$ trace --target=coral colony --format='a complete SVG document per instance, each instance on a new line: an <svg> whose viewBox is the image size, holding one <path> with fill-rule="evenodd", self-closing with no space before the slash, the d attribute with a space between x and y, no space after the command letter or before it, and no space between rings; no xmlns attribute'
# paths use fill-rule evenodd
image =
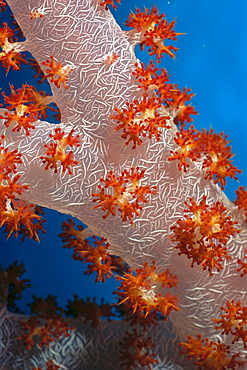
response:
<svg viewBox="0 0 247 370"><path fill-rule="evenodd" d="M26 83L19 88L10 85L10 94L2 92L4 100L1 110L0 166L1 184L1 226L5 228L7 237L19 235L39 240L38 234L43 231L42 206L76 217L86 225L77 227L71 219L63 223L61 235L65 248L70 248L74 259L88 264L86 274L94 274L96 281L102 282L114 275L120 285L115 293L119 303L112 306L103 301L98 305L94 299L84 300L75 295L64 310L57 306L56 297L33 298L30 317L18 314L16 300L30 283L20 277L25 271L24 265L16 261L5 270L1 269L1 369L218 369L246 368L247 328L246 284L247 264L245 251L247 208L247 191L239 186L235 203L230 202L223 192L228 178L236 179L241 171L234 166L227 136L212 129L199 131L192 123L197 113L192 103L193 93L189 88L182 89L170 82L168 72L159 66L161 58L175 58L175 42L182 33L176 31L175 19L170 22L155 7L139 9L129 15L126 24L131 30L124 33L116 23L108 7L116 8L121 0L5 0L0 3L3 12L7 1L14 15L14 24L2 23L0 31L0 61L7 74L11 69L20 70L23 63L30 64L41 84L46 79L51 86L52 96ZM134 45L148 51L151 63L145 65L135 58ZM55 125L46 121L48 109L52 109L61 123ZM25 58L25 51L32 53L33 60ZM21 41L16 39L17 34L26 37ZM117 314L123 320L113 320Z"/></svg>

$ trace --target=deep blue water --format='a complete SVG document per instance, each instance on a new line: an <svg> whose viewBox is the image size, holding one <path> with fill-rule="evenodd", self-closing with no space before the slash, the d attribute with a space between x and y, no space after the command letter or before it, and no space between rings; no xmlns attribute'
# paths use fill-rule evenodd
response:
<svg viewBox="0 0 247 370"><path fill-rule="evenodd" d="M247 185L247 167L245 162L247 151L247 125L245 115L247 96L247 76L246 72L247 58L246 44L247 38L247 24L246 20L247 6L246 1L228 2L220 0L196 0L167 1L159 0L155 2L160 11L167 15L170 22L175 16L177 22L175 30L187 34L179 36L176 45L179 49L176 61L167 57L163 58L160 67L165 67L171 76L170 81L178 84L180 88L189 87L197 94L192 100L200 115L195 116L195 127L200 128L213 129L218 133L222 131L229 135L233 153L235 153L234 164L245 171L239 177L239 184L234 180L229 180L226 189L226 193L231 200L235 199L235 191L238 185ZM28 240L21 244L19 239L11 237L6 241L4 232L0 230L1 243L0 248L0 264L6 267L16 259L25 263L26 271L25 278L30 278L33 287L26 290L19 306L24 310L26 302L30 302L32 294L45 297L49 294L58 295L58 301L63 307L74 292L81 297L92 296L98 297L98 301L103 297L108 301L112 301L112 290L116 290L116 283L111 279L104 284L94 283L94 277L86 279L83 273L85 267L80 263L71 259L71 250L61 250L61 240L56 235L61 232L61 223L69 217L47 209L45 217L48 222L44 225L48 233L40 236L41 243ZM118 22L123 29L128 29L124 24L130 10L134 11L136 7L144 7L151 8L153 1L132 0L130 6L130 0L122 0L123 4L118 6L118 10L113 12ZM29 73L22 66L22 74L10 73L6 78L4 69L0 70L1 88L8 94L8 83L14 84L17 89L23 83L34 83L29 77ZM147 53L140 52L138 45L136 49L138 58L145 62L150 61ZM0 22L5 20L2 12Z"/></svg>

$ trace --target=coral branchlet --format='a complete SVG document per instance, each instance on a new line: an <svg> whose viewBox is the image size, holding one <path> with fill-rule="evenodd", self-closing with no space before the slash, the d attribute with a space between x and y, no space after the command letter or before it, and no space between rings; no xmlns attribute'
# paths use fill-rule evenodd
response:
<svg viewBox="0 0 247 370"><path fill-rule="evenodd" d="M68 220L63 222L62 226L63 232L58 235L58 236L62 238L62 240L65 244L64 243L63 248L87 248L89 242L85 239L90 236L92 236L87 234L87 229L85 229L83 225L78 225L76 230L74 221L72 219L68 219Z"/></svg>
<svg viewBox="0 0 247 370"><path fill-rule="evenodd" d="M107 251L110 245L105 238L98 238L93 235L94 242L93 245L86 239L90 236L87 229L83 229L82 225L78 225L78 230L75 229L75 223L70 219L62 224L63 232L59 234L59 235L66 244L63 245L63 248L73 248L74 250L72 258L81 262L88 263L88 269L83 273L86 275L90 275L94 272L96 272L96 282L100 281L104 282L106 278L110 278L115 268L112 264L112 257Z"/></svg>
<svg viewBox="0 0 247 370"><path fill-rule="evenodd" d="M89 276L95 271L97 275L96 278L96 282L100 281L104 282L106 278L110 278L115 268L112 264L112 260L110 255L107 251L110 245L110 244L106 242L108 240L106 238L102 238L98 239L93 235L95 246L91 245L88 243L83 245L82 248L78 246L75 246L74 249L73 259L87 263L88 263L88 270L85 271L84 274Z"/></svg>

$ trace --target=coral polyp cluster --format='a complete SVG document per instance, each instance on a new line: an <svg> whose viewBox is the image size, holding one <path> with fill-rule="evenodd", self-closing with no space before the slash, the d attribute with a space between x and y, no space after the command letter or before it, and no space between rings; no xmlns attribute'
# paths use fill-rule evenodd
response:
<svg viewBox="0 0 247 370"><path fill-rule="evenodd" d="M21 183L21 175L17 174L17 166L21 164L22 162L21 154L16 150L10 151L4 144L5 135L2 135L0 139L0 195L1 199L0 204L0 227L4 226L8 239L14 232L14 236L18 236L19 233L24 233L23 237L28 236L28 238L33 238L38 241L39 239L38 234L38 230L44 231L42 224L45 220L41 220L41 216L35 208L35 204L31 204L22 199L19 199L24 192L28 189L28 185Z"/></svg>
<svg viewBox="0 0 247 370"><path fill-rule="evenodd" d="M64 173L67 169L70 175L72 173L72 167L80 162L74 160L74 155L72 150L66 153L66 148L69 146L71 149L74 145L76 147L80 146L80 135L74 135L74 129L72 129L67 137L64 137L65 133L59 128L55 128L55 134L49 134L49 136L55 140L55 143L50 143L49 145L45 144L44 146L47 150L46 152L46 156L41 156L40 159L46 164L45 169L53 169L56 174L58 170L57 162L61 164Z"/></svg>
<svg viewBox="0 0 247 370"><path fill-rule="evenodd" d="M177 41L177 36L183 34L175 32L174 27L176 22L174 19L170 24L166 19L164 14L159 14L157 6L153 6L151 10L146 9L142 12L140 8L137 8L135 13L132 12L126 22L126 25L132 28L136 29L136 31L141 33L140 40L140 46L143 51L145 45L149 50L149 55L153 55L157 58L157 62L160 63L160 59L165 55L162 54L167 54L173 58L176 58L174 53L179 49L172 45L167 46L164 44L165 40L170 40Z"/></svg>
<svg viewBox="0 0 247 370"><path fill-rule="evenodd" d="M4 106L7 110L1 118L5 119L4 123L7 127L11 127L13 132L17 131L18 132L24 130L25 134L29 136L31 134L31 130L36 128L34 124L38 118L48 118L47 110L57 111L55 108L47 106L52 102L52 98L43 91L38 91L32 86L25 84L20 88L16 90L13 85L10 85L11 94L8 97L3 91L2 93L4 100Z"/></svg>
<svg viewBox="0 0 247 370"><path fill-rule="evenodd" d="M184 210L185 214L185 220L178 220L176 224L171 227L173 234L171 238L173 241L178 243L175 248L179 250L179 255L184 254L190 259L192 259L191 267L193 267L195 263L202 266L204 270L208 270L211 275L213 269L220 271L223 267L222 262L226 259L230 258L226 245L230 237L241 231L237 227L237 222L232 220L230 216L227 215L227 210L221 202L216 202L209 208L206 195L204 196L198 205L193 198L189 199L191 204L185 202L187 209ZM192 217L191 217L187 214L192 214Z"/></svg>
<svg viewBox="0 0 247 370"><path fill-rule="evenodd" d="M217 342L206 339L202 339L200 335L195 338L188 336L188 343L181 343L184 352L187 353L189 358L196 358L196 364L198 369L232 369L241 368L245 365L245 361L240 359L240 354L238 353L231 355L230 352L230 347L219 341Z"/></svg>
<svg viewBox="0 0 247 370"><path fill-rule="evenodd" d="M126 145L133 141L132 149L135 149L137 145L141 145L143 141L141 138L144 137L152 138L153 135L159 141L162 133L160 128L170 128L169 123L169 116L164 116L161 114L162 110L162 105L159 99L157 99L154 97L150 98L145 94L140 101L137 100L132 103L126 103L127 107L122 109L115 108L117 113L111 116L112 119L117 120L118 124L115 129L117 131L123 130L123 134L120 136L124 139L127 139Z"/></svg>
<svg viewBox="0 0 247 370"><path fill-rule="evenodd" d="M174 139L179 146L177 151L171 151L171 155L167 160L179 160L178 167L181 170L186 171L189 165L188 158L193 161L202 160L202 166L205 170L205 179L214 180L215 183L219 183L222 189L224 189L226 182L226 177L237 179L237 173L243 172L233 165L232 162L233 155L229 146L226 145L230 142L226 140L227 136L222 133L216 134L213 130L207 131L203 128L201 133L192 126L185 130L182 126ZM238 189L237 194L240 193Z"/></svg>
<svg viewBox="0 0 247 370"><path fill-rule="evenodd" d="M128 309L133 310L133 314L137 311L141 311L146 316L151 312L159 313L167 320L169 315L172 310L179 311L177 297L167 292L163 297L160 292L158 294L159 287L171 288L177 285L177 276L173 276L167 269L158 275L155 271L156 269L155 262L150 266L145 262L142 268L138 269L133 273L131 271L124 273L124 277L116 277L121 283L118 293L116 292L120 299L119 304L123 304Z"/></svg>
<svg viewBox="0 0 247 370"><path fill-rule="evenodd" d="M146 194L156 194L155 187L148 185L140 185L140 181L144 176L146 170L141 170L138 168L131 168L131 171L124 170L121 175L117 178L111 170L106 179L99 179L106 184L104 186L98 185L99 193L92 193L92 197L98 197L92 201L100 204L96 205L92 208L102 208L103 211L108 211L102 218L107 218L109 214L116 215L116 211L115 210L118 205L118 209L121 213L121 217L123 221L129 220L132 225L134 215L140 216L139 210L142 210L140 203L147 203ZM113 188L113 194L104 193L109 188Z"/></svg>

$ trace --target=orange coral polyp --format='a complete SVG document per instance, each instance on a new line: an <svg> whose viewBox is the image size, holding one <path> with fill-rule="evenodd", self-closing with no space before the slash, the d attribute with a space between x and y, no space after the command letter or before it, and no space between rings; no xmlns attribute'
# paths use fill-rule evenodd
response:
<svg viewBox="0 0 247 370"><path fill-rule="evenodd" d="M144 94L141 100L136 100L132 103L126 103L128 109L124 108L120 109L116 108L117 114L111 115L110 118L115 120L119 123L115 128L116 131L123 130L123 134L121 137L124 139L128 139L125 145L127 145L133 140L133 145L132 149L135 149L137 145L141 145L143 141L142 138L148 136L150 140L154 136L158 142L161 138L162 132L159 128L171 128L167 121L171 118L167 115L169 114L164 114L164 108L161 103L160 99L155 97L150 97L146 94Z"/></svg>
<svg viewBox="0 0 247 370"><path fill-rule="evenodd" d="M190 115L196 115L198 114L194 107L189 104L184 104L190 101L195 94L189 92L192 90L184 88L182 92L179 90L177 85L173 85L168 83L169 79L167 71L163 67L160 74L158 76L156 67L151 60L149 65L145 68L143 63L135 65L136 69L132 73L140 83L139 88L143 88L145 90L154 90L158 98L158 102L164 104L166 110L173 118L175 124L181 124L182 128L185 122L189 123L193 120Z"/></svg>
<svg viewBox="0 0 247 370"><path fill-rule="evenodd" d="M149 55L155 55L157 59L157 63L160 63L160 60L164 53L169 55L173 58L176 58L174 53L179 49L171 45L165 47L164 42L167 39L171 40L176 41L178 35L182 35L184 33L176 33L173 29L176 22L174 19L170 24L164 19L165 15L163 13L159 15L157 7L153 6L150 12L145 8L144 12L141 12L139 8L136 9L136 13L131 13L127 21L126 20L126 25L130 27L135 28L137 32L140 32L140 46L142 51L145 46L149 47Z"/></svg>
<svg viewBox="0 0 247 370"><path fill-rule="evenodd" d="M11 178L8 176L4 175L0 173L0 195L1 199L5 199L6 197L11 199L15 199L16 195L21 195L24 191L24 190L28 189L28 185L24 185L18 184L19 178L20 180L21 175L15 175L15 176Z"/></svg>
<svg viewBox="0 0 247 370"><path fill-rule="evenodd" d="M127 21L125 22L126 26L134 28L139 32L145 33L148 29L152 29L155 25L156 24L160 22L164 16L164 14L158 14L158 9L154 4L150 12L146 7L144 11L145 12L141 12L140 8L136 8L136 13L132 12L130 14Z"/></svg>
<svg viewBox="0 0 247 370"><path fill-rule="evenodd" d="M191 93L190 94L191 90L190 88L185 88L181 91L179 90L177 85L175 85L170 87L170 90L165 97L165 100L169 108L168 109L171 113L172 117L174 117L174 122L177 124L184 124L185 122L189 123L194 120L191 117L191 115L197 115L198 113L195 109L191 104L186 105L185 103L189 102L195 94Z"/></svg>
<svg viewBox="0 0 247 370"><path fill-rule="evenodd" d="M48 106L52 101L53 103L53 97L49 95L48 95L43 91L37 91L35 87L33 86L26 85L26 97L28 102L32 104L32 108L37 114L39 118L48 118L47 111L49 109L55 112L59 112L59 110L52 107Z"/></svg>
<svg viewBox="0 0 247 370"><path fill-rule="evenodd" d="M112 259L110 255L107 251L110 246L106 238L102 238L98 239L96 236L92 235L94 239L94 246L91 245L87 239L90 235L86 235L88 229L83 229L83 225L79 225L78 230L75 230L74 226L75 226L74 222L70 219L62 224L63 232L59 236L64 240L62 241L67 243L63 245L63 248L69 248L73 247L74 251L73 255L73 259L86 263L88 263L88 269L83 273L86 275L90 275L95 271L97 275L96 278L96 282L100 281L103 282L108 278L112 277L112 273L117 269L112 264Z"/></svg>
<svg viewBox="0 0 247 370"><path fill-rule="evenodd" d="M14 34L13 30L10 28L6 22L4 22L2 28L0 28L0 45L2 48L5 44L7 42L11 39Z"/></svg>
<svg viewBox="0 0 247 370"><path fill-rule="evenodd" d="M151 365L158 363L158 361L155 357L155 353L152 353L152 347L156 347L152 342L150 337L147 337L145 332L138 332L135 327L132 332L125 332L125 335L119 343L122 348L120 351L120 357L121 365L126 369L131 369L140 367L144 369L152 369Z"/></svg>
<svg viewBox="0 0 247 370"><path fill-rule="evenodd" d="M60 88L61 84L63 84L64 88L68 90L68 86L66 83L69 77L69 74L73 71L72 67L68 65L64 66L61 62L56 62L54 56L51 55L50 57L51 61L49 59L44 62L42 62L42 64L51 68L46 70L47 75L46 75L42 78L46 79L51 78L51 80L50 81L54 83L57 88Z"/></svg>
<svg viewBox="0 0 247 370"><path fill-rule="evenodd" d="M95 271L97 275L95 281L98 282L98 281L105 282L105 280L111 277L116 268L112 266L110 254L107 251L110 246L110 244L106 242L108 240L105 238L96 239L98 238L93 235L95 247L88 244L82 245L82 248L79 246L74 247L73 259L88 263L88 269L83 273L89 276Z"/></svg>
<svg viewBox="0 0 247 370"><path fill-rule="evenodd" d="M57 317L52 319L47 319L45 324L35 316L30 316L27 321L19 321L21 328L22 326L23 334L15 339L20 340L24 340L25 346L29 350L38 342L39 347L47 346L50 343L62 336L66 337L70 336L70 332L74 327L70 327L68 322L61 317Z"/></svg>
<svg viewBox="0 0 247 370"><path fill-rule="evenodd" d="M168 157L169 162L170 161L175 160L179 160L178 167L180 171L182 171L186 172L186 171L190 164L189 163L187 159L189 159L193 161L197 160L200 156L200 153L198 152L197 143L198 134L197 130L195 130L193 126L186 130L182 127L180 129L176 134L174 138L174 140L179 147L180 148L176 151L171 151L172 156Z"/></svg>
<svg viewBox="0 0 247 370"><path fill-rule="evenodd" d="M154 260L151 266L144 262L143 268L137 269L134 273L130 270L124 274L124 277L116 276L116 279L120 281L120 287L118 288L119 292L114 292L119 296L120 300L119 304L123 304L127 309L131 309L133 314L137 311L141 311L145 313L145 317L152 312L160 313L166 321L169 315L172 310L178 311L179 309L177 306L178 301L176 296L167 293L163 296L159 293L157 293L159 286L170 288L177 285L177 276L170 274L169 269L159 274L155 273L156 268Z"/></svg>
<svg viewBox="0 0 247 370"><path fill-rule="evenodd" d="M22 54L18 52L14 49L12 49L8 51L3 50L5 51L0 52L0 63L2 63L2 65L6 70L7 74L8 73L11 67L15 70L19 70L20 69L20 65L21 63L28 64L28 63L23 57L26 55L20 55Z"/></svg>
<svg viewBox="0 0 247 370"><path fill-rule="evenodd" d="M36 128L33 124L37 119L42 117L47 118L47 109L57 112L59 111L52 107L47 106L53 101L53 97L45 94L43 91L38 91L32 86L25 84L20 89L15 90L13 85L10 85L11 94L8 97L4 92L2 93L6 107L10 112L5 112L3 118L7 120L4 123L8 128L12 123L16 123L16 126L11 131L20 131L22 127L26 131L26 135L30 136L30 130Z"/></svg>
<svg viewBox="0 0 247 370"><path fill-rule="evenodd" d="M242 306L241 302L232 300L226 302L226 307L220 307L223 312L220 319L215 319L213 320L216 324L215 330L223 329L222 334L226 334L226 335L230 334L234 336L232 342L233 344L241 339L243 342L244 348L247 349L247 332L246 328L247 314L247 306Z"/></svg>
<svg viewBox="0 0 247 370"><path fill-rule="evenodd" d="M146 170L139 171L139 167L135 168L137 169L131 168L131 172L124 170L119 177L116 177L112 170L110 171L106 179L101 178L100 181L105 183L104 187L98 184L99 193L92 193L92 197L98 197L92 201L100 203L92 208L102 208L102 210L107 212L102 218L107 218L111 213L114 217L116 214L116 207L119 206L118 210L121 214L122 221L127 221L128 219L132 225L134 215L139 216L139 212L142 208L138 202L148 202L144 195L145 194L156 194L156 187L148 185L141 186L139 182L144 176ZM112 194L105 193L106 188L112 188Z"/></svg>
<svg viewBox="0 0 247 370"><path fill-rule="evenodd" d="M11 42L15 33L9 28L7 23L3 23L3 27L1 28L0 29L0 48L2 49L0 52L0 62L4 68L5 68L7 73L8 73L11 67L15 70L19 70L20 68L20 63L25 63L25 64L29 63L23 58L26 55L21 55L17 50L17 48L15 44Z"/></svg>
<svg viewBox="0 0 247 370"><path fill-rule="evenodd" d="M11 91L11 95L8 96L4 93L2 93L7 109L11 112L4 112L4 116L0 116L5 120L4 124L8 127L12 124L16 124L12 130L13 132L17 131L18 132L22 129L24 129L27 136L31 135L30 134L30 130L36 128L33 124L38 118L38 113L39 109L36 108L34 104L30 103L29 91L30 87L29 85L24 85L19 89L15 90L13 85L10 86Z"/></svg>
<svg viewBox="0 0 247 370"><path fill-rule="evenodd" d="M221 370L230 369L235 369L238 367L242 367L246 362L245 360L241 360L240 353L230 354L230 347L219 341L213 341L207 338L203 340L201 335L199 335L195 338L189 335L187 342L179 343L183 348L183 353L187 353L189 359L195 358L195 363L199 369Z"/></svg>
<svg viewBox="0 0 247 370"><path fill-rule="evenodd" d="M173 140L181 147L176 151L171 151L172 156L169 157L168 160L179 160L178 167L181 170L186 171L189 164L186 159L189 158L194 161L200 158L201 160L201 166L205 171L205 179L213 180L215 183L219 183L223 190L226 183L226 177L237 179L236 174L242 172L242 170L237 169L232 163L233 154L231 152L231 148L226 145L230 142L226 140L227 136L222 133L216 134L213 130L207 131L203 128L201 133L192 126L185 130L183 124Z"/></svg>
<svg viewBox="0 0 247 370"><path fill-rule="evenodd" d="M155 84L154 82L157 77L158 76L156 72L160 69L156 67L153 61L151 60L148 66L146 68L144 64L145 63L136 63L135 66L135 70L131 73L134 75L141 85L137 86L140 88L144 88L146 90Z"/></svg>
<svg viewBox="0 0 247 370"><path fill-rule="evenodd" d="M244 215L246 216L245 221L246 223L247 221L247 185L245 190L243 186L240 186L236 191L237 198L236 199L234 202L237 206L239 210L240 209L244 211Z"/></svg>
<svg viewBox="0 0 247 370"><path fill-rule="evenodd" d="M3 211L1 211L0 222L0 227L6 226L6 232L8 233L7 238L9 238L14 231L14 237L17 237L20 230L21 226L24 226L27 231L28 238L37 238L37 233L36 236L32 227L34 219L40 220L41 216L37 215L34 211L34 204L28 204L23 200L19 200L9 199L6 204L6 209Z"/></svg>
<svg viewBox="0 0 247 370"><path fill-rule="evenodd" d="M7 174L12 173L16 173L17 171L17 164L18 164L22 163L21 154L17 152L19 151L17 149L12 151L7 150L9 149L1 145L1 141L4 139L4 135L2 135L2 137L0 139L0 173L4 173Z"/></svg>
<svg viewBox="0 0 247 370"><path fill-rule="evenodd" d="M46 155L39 158L42 159L43 163L46 164L45 170L48 170L49 168L53 169L56 174L58 171L58 166L57 168L58 163L61 163L63 174L67 170L70 175L73 173L71 168L79 163L78 161L74 160L74 155L73 151L66 152L67 145L71 147L76 146L76 147L80 146L80 135L73 135L75 130L73 128L67 137L64 137L65 133L59 128L55 128L55 134L49 134L50 137L57 141L57 143L50 143L49 145L45 144L44 147L47 148Z"/></svg>
<svg viewBox="0 0 247 370"><path fill-rule="evenodd" d="M241 265L240 266L238 269L235 270L242 273L240 275L242 278L246 273L247 275L247 262L245 262L240 259L239 260L238 258L237 263ZM245 256L244 258L246 261L247 257L247 256Z"/></svg>
<svg viewBox="0 0 247 370"><path fill-rule="evenodd" d="M206 202L206 196L204 196L198 205L192 197L190 200L191 204L185 203L188 209L184 210L185 214L185 220L179 220L170 228L174 234L171 237L172 241L179 243L174 247L179 250L179 255L184 254L190 259L191 257L192 261L191 267L193 267L195 263L202 266L204 270L208 270L210 275L212 275L212 270L215 269L219 271L223 268L222 261L229 258L226 245L230 237L241 231L234 226L238 223L231 218L227 213L227 210L221 202L215 202L209 209L209 205ZM192 213L192 217L189 217L186 213Z"/></svg>
<svg viewBox="0 0 247 370"><path fill-rule="evenodd" d="M227 136L223 132L219 134L214 133L213 130L207 131L203 129L199 137L199 146L204 153L206 157L203 162L202 167L206 169L205 179L214 180L214 184L215 183L219 182L222 190L226 184L226 177L233 178L237 180L236 174L243 172L232 165L232 161L233 155L229 146L226 145L231 142L227 140Z"/></svg>
<svg viewBox="0 0 247 370"><path fill-rule="evenodd" d="M75 228L75 224L73 220L71 219L67 219L69 220L63 222L62 226L63 232L57 236L61 237L63 242L67 242L63 246L63 248L70 248L84 245L88 245L88 241L85 239L90 236L86 234L87 232L83 225L79 225L77 231ZM84 249L87 248L88 247L84 247Z"/></svg>
<svg viewBox="0 0 247 370"><path fill-rule="evenodd" d="M163 19L158 25L153 28L147 30L144 35L144 39L141 43L141 49L143 50L144 46L150 47L149 52L150 56L155 55L157 59L157 63L161 63L160 62L161 57L163 57L163 53L167 54L174 59L176 59L175 52L179 49L171 45L167 46L163 43L167 39L171 39L176 41L176 36L183 33L176 33L173 28L176 23L174 19L170 24L165 20Z"/></svg>
<svg viewBox="0 0 247 370"><path fill-rule="evenodd" d="M121 4L121 0L105 0L99 4L101 5L99 6L104 6L106 11L107 10L109 9L109 5L111 5L115 10L117 7L116 3L115 5L114 2L115 1L119 4Z"/></svg>

